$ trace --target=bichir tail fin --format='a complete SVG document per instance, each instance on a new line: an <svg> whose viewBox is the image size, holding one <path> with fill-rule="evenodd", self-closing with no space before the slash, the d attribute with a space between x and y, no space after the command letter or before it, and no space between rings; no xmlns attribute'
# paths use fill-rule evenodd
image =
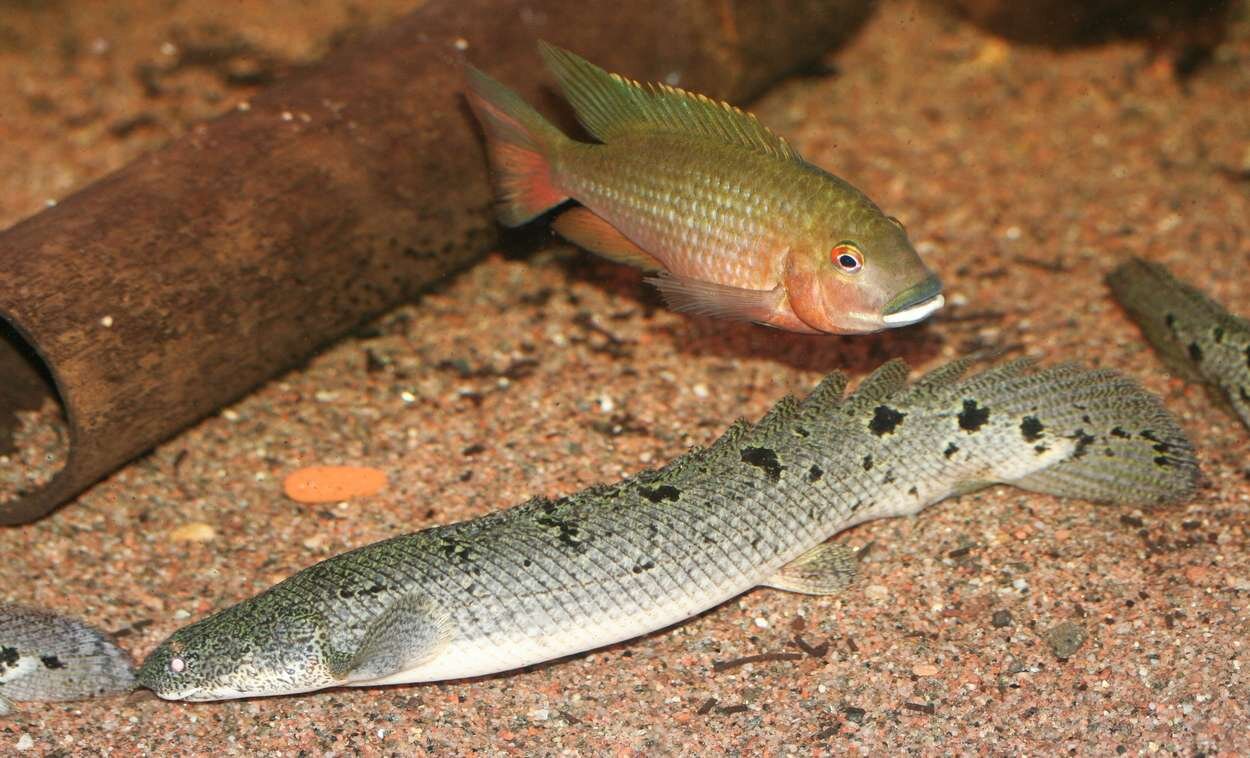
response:
<svg viewBox="0 0 1250 758"><path fill-rule="evenodd" d="M1192 496L1198 487L1199 471L1194 451L1183 430L1157 399L1127 377L1110 370L1090 370L1069 363L1033 372L1027 371L1027 364L1018 362L972 377L956 386L964 408L995 408L1018 420L1016 432L1024 443L1038 447L1057 444L1072 445L1072 453L1059 462L1007 483L1034 491L1101 502L1159 505L1182 501Z"/></svg>
<svg viewBox="0 0 1250 758"><path fill-rule="evenodd" d="M473 66L467 66L468 100L486 133L491 161L499 194L498 216L502 224L512 227L521 225L569 199L553 180L551 162L552 152L568 138L523 100L517 94Z"/></svg>

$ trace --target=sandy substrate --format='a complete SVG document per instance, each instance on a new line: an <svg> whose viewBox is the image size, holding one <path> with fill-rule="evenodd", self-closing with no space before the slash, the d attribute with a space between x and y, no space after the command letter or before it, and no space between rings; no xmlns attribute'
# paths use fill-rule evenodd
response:
<svg viewBox="0 0 1250 758"><path fill-rule="evenodd" d="M713 438L737 415L756 417L786 392L805 392L825 372L840 368L857 377L892 355L924 368L978 346L1010 346L1050 361L1071 360L1123 369L1163 396L1197 442L1209 482L1193 504L1151 512L1101 507L997 488L936 507L917 518L868 523L838 538L855 546L875 542L858 583L842 595L817 599L760 589L671 631L513 674L462 682L207 704L164 703L148 695L72 704L27 704L0 726L0 752L52 753L395 754L920 753L1242 753L1250 751L1250 434L1197 389L1171 378L1108 296L1100 277L1128 253L1161 261L1244 314L1250 310L1250 32L1239 26L1206 67L1184 82L1143 43L1060 51L1013 47L916 4L888 1L855 41L829 58L832 73L789 81L753 108L811 159L856 183L901 220L948 285L949 307L932 324L869 338L816 338L669 314L636 274L555 243L502 253L152 452L37 525L0 531L0 598L51 607L121 633L121 643L141 656L177 627L265 588L295 570L348 548L430 525L477 516L537 494L556 495L652 466ZM166 89L146 93L141 76L178 51L172 29L249 40L253 56L279 69L317 56L341 30L382 21L404 2L373 4L367 18L329 0L277 20L237 8L225 17L159 3L89 3L53 32L57 12L9 4L0 24L0 102L20 104L0 120L0 222L10 223L253 91L254 82L192 65L159 77ZM349 504L299 505L281 496L282 477L301 465L342 463L380 467L390 480L382 494ZM740 665L725 663L762 653L797 653Z"/></svg>

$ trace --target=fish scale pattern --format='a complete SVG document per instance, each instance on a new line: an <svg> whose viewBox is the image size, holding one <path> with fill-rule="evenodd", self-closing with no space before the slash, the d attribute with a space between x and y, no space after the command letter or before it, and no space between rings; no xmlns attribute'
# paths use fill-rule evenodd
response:
<svg viewBox="0 0 1250 758"><path fill-rule="evenodd" d="M131 660L102 632L75 619L20 605L0 603L0 716L10 711L10 701L65 701L125 692L135 688Z"/></svg>
<svg viewBox="0 0 1250 758"><path fill-rule="evenodd" d="M1145 336L1172 368L1185 377L1207 383L1221 394L1246 426L1250 428L1250 322L1232 314L1196 288L1177 279L1163 265L1134 258L1118 267L1108 277L1108 283L1116 297L1141 328Z"/></svg>
<svg viewBox="0 0 1250 758"><path fill-rule="evenodd" d="M782 568L852 524L875 518L912 514L948 496L996 481L1112 502L1161 503L1186 498L1194 489L1198 471L1187 439L1155 399L1116 373L1066 365L1037 371L1027 362L1012 362L960 381L966 362L944 367L908 387L906 365L886 363L844 400L845 377L830 376L806 400L785 399L757 423L736 422L712 447L693 451L661 469L557 499L539 499L471 521L438 527L358 549L311 567L258 596L176 633L144 664L145 684L164 696L197 699L297 691L341 684L377 684L457 678L510 669L627 639L688 618L773 578ZM385 675L356 679L340 665L362 646L378 619L417 597L424 619L443 630L426 658ZM174 654L185 669L178 678L167 671ZM1046 472L1067 471L1052 481Z"/></svg>

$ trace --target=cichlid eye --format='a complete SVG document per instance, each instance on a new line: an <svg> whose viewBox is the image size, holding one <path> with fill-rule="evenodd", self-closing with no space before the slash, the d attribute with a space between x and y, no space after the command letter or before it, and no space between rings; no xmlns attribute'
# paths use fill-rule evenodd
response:
<svg viewBox="0 0 1250 758"><path fill-rule="evenodd" d="M853 245L847 242L843 242L834 247L831 253L831 258L834 264L838 266L841 270L847 273L855 273L862 269L863 265L863 257L861 252Z"/></svg>

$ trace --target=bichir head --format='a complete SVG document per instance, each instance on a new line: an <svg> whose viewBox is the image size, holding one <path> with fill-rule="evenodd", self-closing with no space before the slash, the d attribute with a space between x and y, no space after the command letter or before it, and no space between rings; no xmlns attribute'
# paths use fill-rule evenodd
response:
<svg viewBox="0 0 1250 758"><path fill-rule="evenodd" d="M327 670L321 624L309 617L274 608L268 612L252 603L243 603L177 631L151 653L144 662L138 674L139 684L165 699L200 701L299 693L334 685L334 681Z"/></svg>

